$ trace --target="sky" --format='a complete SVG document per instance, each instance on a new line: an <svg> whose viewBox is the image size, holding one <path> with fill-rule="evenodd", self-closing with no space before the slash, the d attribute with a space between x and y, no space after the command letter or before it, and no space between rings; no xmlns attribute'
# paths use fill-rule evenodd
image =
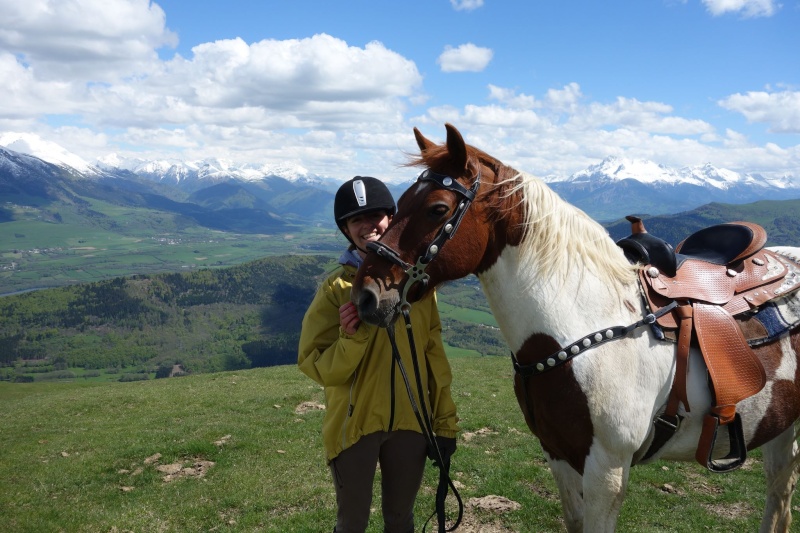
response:
<svg viewBox="0 0 800 533"><path fill-rule="evenodd" d="M356 175L370 175L391 181L411 180L418 171L402 166L417 151L413 127L438 143L445 139L444 123L452 123L470 143L517 169L543 177L566 177L610 156L649 160L677 168L707 164L740 172L800 179L800 0L226 0L0 0L0 132L28 132L56 143L89 161L114 153L127 158L192 160L214 158L265 166L298 165L315 174L344 180Z"/></svg>

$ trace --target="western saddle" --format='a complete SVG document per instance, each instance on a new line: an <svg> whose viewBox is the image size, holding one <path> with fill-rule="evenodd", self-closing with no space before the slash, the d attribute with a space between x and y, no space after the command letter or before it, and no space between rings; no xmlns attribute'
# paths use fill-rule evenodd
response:
<svg viewBox="0 0 800 533"><path fill-rule="evenodd" d="M759 392L766 385L766 374L761 362L754 353L736 317L755 310L764 303L784 295L800 287L797 264L790 268L788 259L764 248L767 238L766 231L756 223L734 222L707 227L692 234L674 248L664 241L647 233L640 218L629 215L633 234L617 243L631 262L640 263L639 277L643 294L650 311L654 312L677 301L677 307L657 319L653 329L659 338L674 341L677 345L676 373L665 410L654 419L654 439L642 459L651 458L678 430L682 417L677 413L681 402L686 412L690 411L686 390L689 350L691 344L699 347L706 365L713 400L710 412L705 416L696 454L697 461L711 471L726 472L743 465L747 453L740 416L736 411L736 403ZM728 428L729 453L721 459L712 458L719 426Z"/></svg>

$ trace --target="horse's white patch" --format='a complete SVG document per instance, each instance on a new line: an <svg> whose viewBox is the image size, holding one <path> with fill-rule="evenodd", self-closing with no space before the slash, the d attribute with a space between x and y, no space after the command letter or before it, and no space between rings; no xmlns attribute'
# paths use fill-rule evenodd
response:
<svg viewBox="0 0 800 533"><path fill-rule="evenodd" d="M787 335L780 339L780 343L782 355L780 366L776 369L775 376L775 380L787 380L794 381L797 369L797 355L792 349L791 338Z"/></svg>

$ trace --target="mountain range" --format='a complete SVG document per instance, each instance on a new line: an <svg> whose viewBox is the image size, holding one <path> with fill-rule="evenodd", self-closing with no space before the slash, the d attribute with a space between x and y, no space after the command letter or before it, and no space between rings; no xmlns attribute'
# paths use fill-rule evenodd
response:
<svg viewBox="0 0 800 533"><path fill-rule="evenodd" d="M249 233L271 233L290 223L331 223L333 196L341 180L317 175L296 164L273 166L244 164L218 159L196 161L124 159L113 153L90 163L56 144L27 133L1 133L0 138L0 200L13 201L36 199L40 202L59 201L85 207L87 198L98 198L133 207L146 207L183 214L204 226L222 230ZM599 163L564 178L550 176L544 180L567 201L579 207L598 220L614 221L628 214L656 215L689 210L711 202L740 204L763 200L783 200L800 197L800 184L795 177L768 179L758 174L742 174L710 165L675 169L649 161L609 157ZM396 198L411 184L409 182L388 184Z"/></svg>

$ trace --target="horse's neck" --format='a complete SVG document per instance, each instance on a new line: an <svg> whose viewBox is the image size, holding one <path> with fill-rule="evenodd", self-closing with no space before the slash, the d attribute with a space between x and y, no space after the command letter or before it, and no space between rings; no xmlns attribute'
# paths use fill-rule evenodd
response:
<svg viewBox="0 0 800 533"><path fill-rule="evenodd" d="M520 251L515 247L507 247L493 266L478 276L492 311L511 349L516 351L532 333L546 333L563 344L568 344L583 334L630 320L633 315L623 303L626 299L638 309L635 286L609 287L590 271L577 262L573 263L574 270L562 278L542 279L530 263L521 259Z"/></svg>

